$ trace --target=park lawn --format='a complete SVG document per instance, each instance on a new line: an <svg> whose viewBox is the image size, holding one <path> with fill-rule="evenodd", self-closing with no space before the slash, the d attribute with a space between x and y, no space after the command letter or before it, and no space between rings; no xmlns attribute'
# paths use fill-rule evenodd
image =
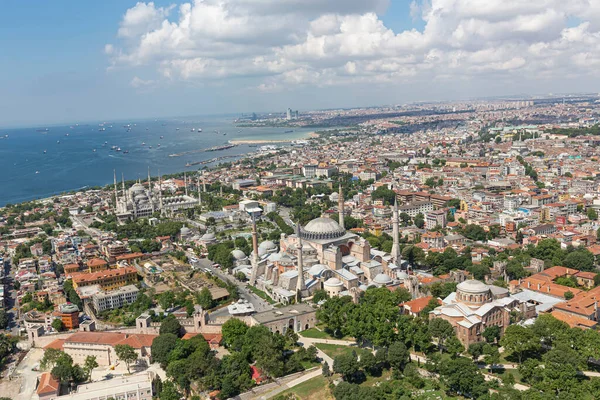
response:
<svg viewBox="0 0 600 400"><path fill-rule="evenodd" d="M499 377L502 378L506 376L509 372L512 373L516 383L522 383L522 376L518 369L496 369L495 368L494 373L490 373L487 369L486 372Z"/></svg>
<svg viewBox="0 0 600 400"><path fill-rule="evenodd" d="M377 377L367 375L367 377L366 381L362 383L362 385L369 386L374 386L378 384L379 382L383 382L388 380L391 378L392 372L391 370L386 370L384 369L381 374L381 376L377 376Z"/></svg>
<svg viewBox="0 0 600 400"><path fill-rule="evenodd" d="M253 286L249 285L247 287L255 294L260 297L262 298L271 304L273 304L275 303L265 292L260 290Z"/></svg>
<svg viewBox="0 0 600 400"><path fill-rule="evenodd" d="M294 394L302 400L334 400L329 388L329 382L324 376L319 375L281 393L277 396L292 394Z"/></svg>
<svg viewBox="0 0 600 400"><path fill-rule="evenodd" d="M332 358L344 354L349 354L355 351L360 357L361 352L369 350L364 349L354 346L347 346L331 344L321 343L315 343L316 347Z"/></svg>
<svg viewBox="0 0 600 400"><path fill-rule="evenodd" d="M325 328L310 328L310 329L300 332L300 335L309 338L321 339L340 340L345 340L349 341L353 340L353 338L345 336L341 338L337 338L332 336L323 329Z"/></svg>

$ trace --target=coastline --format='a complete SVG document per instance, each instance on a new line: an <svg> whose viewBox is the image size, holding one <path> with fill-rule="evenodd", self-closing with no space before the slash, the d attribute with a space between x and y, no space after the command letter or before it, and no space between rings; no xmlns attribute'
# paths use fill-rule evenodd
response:
<svg viewBox="0 0 600 400"><path fill-rule="evenodd" d="M299 140L305 140L303 139L294 139L280 140L258 139L254 139L256 140L251 139L247 140L243 139L237 140L230 140L227 142L234 145L247 144L271 144L286 143L290 143ZM307 132L307 138L317 138L320 136L315 132Z"/></svg>

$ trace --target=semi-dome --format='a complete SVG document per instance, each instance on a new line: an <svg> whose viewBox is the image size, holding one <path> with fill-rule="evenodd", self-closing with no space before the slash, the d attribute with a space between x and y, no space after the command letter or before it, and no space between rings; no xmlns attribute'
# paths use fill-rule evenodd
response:
<svg viewBox="0 0 600 400"><path fill-rule="evenodd" d="M387 285L391 283L392 281L392 279L388 276L385 274L381 273L377 275L376 275L374 279L373 280L374 283L383 285Z"/></svg>
<svg viewBox="0 0 600 400"><path fill-rule="evenodd" d="M232 250L231 254L235 260L243 260L247 258L244 252L238 249L233 249L235 250Z"/></svg>
<svg viewBox="0 0 600 400"><path fill-rule="evenodd" d="M470 279L463 282L457 285L457 291L461 291L463 292L475 294L484 293L489 291L489 287L481 281Z"/></svg>
<svg viewBox="0 0 600 400"><path fill-rule="evenodd" d="M191 232L192 231L188 228L184 226L180 229L180 235L182 236L186 236L190 234Z"/></svg>
<svg viewBox="0 0 600 400"><path fill-rule="evenodd" d="M335 239L344 236L345 230L334 220L330 218L322 217L311 220L305 227L301 229L301 234L303 238L311 240L326 239Z"/></svg>
<svg viewBox="0 0 600 400"><path fill-rule="evenodd" d="M320 264L315 264L310 268L308 272L310 276L320 276L324 270L328 269L328 267L324 265Z"/></svg>
<svg viewBox="0 0 600 400"><path fill-rule="evenodd" d="M334 287L338 286L342 286L343 284L340 280L334 277L333 277L331 278L330 278L326 281L324 283L325 286Z"/></svg>

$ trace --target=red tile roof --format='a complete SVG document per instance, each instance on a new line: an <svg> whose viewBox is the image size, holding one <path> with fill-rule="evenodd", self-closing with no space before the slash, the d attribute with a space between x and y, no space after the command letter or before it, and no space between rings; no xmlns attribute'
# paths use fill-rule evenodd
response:
<svg viewBox="0 0 600 400"><path fill-rule="evenodd" d="M40 377L39 384L37 390L37 394L40 395L57 394L59 389L60 384L57 380L53 378L50 372L44 372Z"/></svg>

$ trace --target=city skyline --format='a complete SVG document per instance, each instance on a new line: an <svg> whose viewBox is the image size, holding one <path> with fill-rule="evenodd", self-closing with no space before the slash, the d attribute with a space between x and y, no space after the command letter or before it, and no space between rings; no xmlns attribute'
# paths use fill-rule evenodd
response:
<svg viewBox="0 0 600 400"><path fill-rule="evenodd" d="M529 93L594 91L598 77L595 68L600 61L593 55L600 44L600 7L588 1L561 2L549 0L533 4L517 1L488 3L487 7L471 7L468 0L419 2L377 0L278 2L268 0L210 1L187 3L166 1L148 2L105 2L100 5L55 3L38 5L34 10L9 3L0 19L3 50L7 60L0 68L0 90L9 94L0 100L2 125L28 125L95 120L237 113L293 107L301 110L431 101L464 100L469 98Z"/></svg>

